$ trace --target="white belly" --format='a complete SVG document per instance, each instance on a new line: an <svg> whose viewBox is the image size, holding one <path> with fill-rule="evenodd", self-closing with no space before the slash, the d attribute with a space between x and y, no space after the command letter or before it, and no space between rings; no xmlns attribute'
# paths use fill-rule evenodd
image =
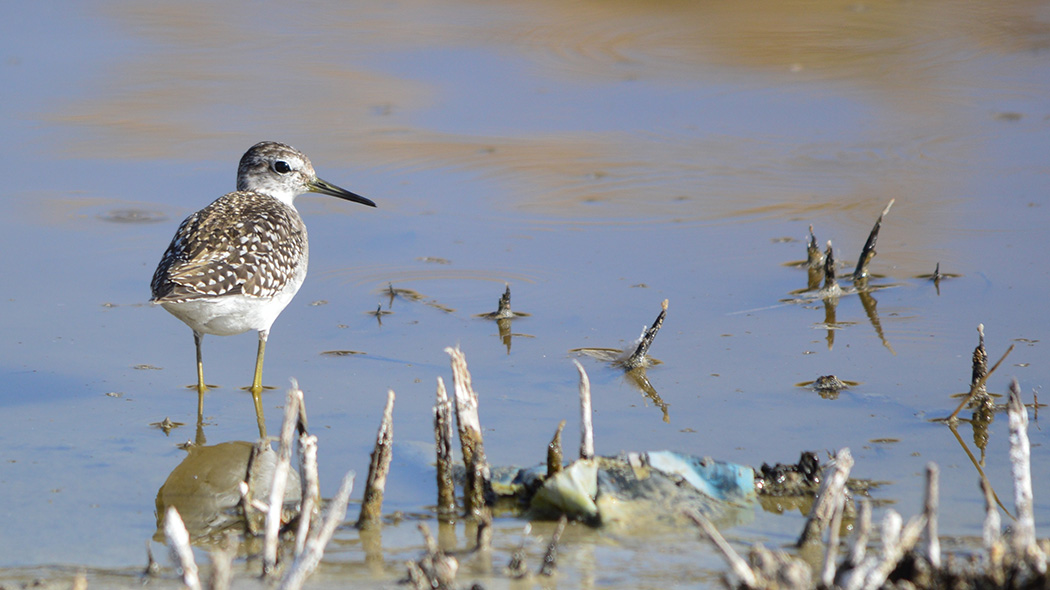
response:
<svg viewBox="0 0 1050 590"><path fill-rule="evenodd" d="M195 299L183 302L166 302L161 304L165 309L185 323L196 332L224 336L239 334L251 330L268 332L272 324L297 293L305 277L305 263L302 271L275 296L269 298L253 297L241 295L228 295L217 297Z"/></svg>

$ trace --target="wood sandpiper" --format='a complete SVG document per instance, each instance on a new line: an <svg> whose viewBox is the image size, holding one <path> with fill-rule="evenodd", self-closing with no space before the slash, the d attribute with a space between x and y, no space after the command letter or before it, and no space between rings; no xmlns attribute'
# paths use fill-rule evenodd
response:
<svg viewBox="0 0 1050 590"><path fill-rule="evenodd" d="M375 202L319 179L309 159L293 147L278 142L260 142L249 149L240 160L237 177L237 191L226 194L185 219L177 230L152 278L152 302L160 305L193 329L197 363L198 423L203 418L203 395L207 390L203 376L201 345L204 334L231 335L258 330L258 349L252 388L261 435L266 432L261 410L262 370L266 343L271 325L299 290L307 273L308 247L306 226L294 206L294 198L308 192L316 192L375 207Z"/></svg>

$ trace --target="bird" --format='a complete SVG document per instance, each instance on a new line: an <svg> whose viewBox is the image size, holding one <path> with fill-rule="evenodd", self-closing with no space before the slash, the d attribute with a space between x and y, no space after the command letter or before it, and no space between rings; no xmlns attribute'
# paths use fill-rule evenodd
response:
<svg viewBox="0 0 1050 590"><path fill-rule="evenodd" d="M294 204L295 197L310 192L324 194L375 208L373 201L318 178L310 159L299 150L280 142L264 141L253 145L243 156L238 165L236 191L226 194L186 218L178 228L154 273L151 283L151 303L161 306L192 329L196 348L198 407L198 424L203 420L203 397L207 389L203 378L202 341L205 334L225 336L256 330L258 334L258 349L251 391L254 398L261 436L266 432L261 410L262 372L266 344L272 324L300 289L307 273L309 253L306 227Z"/></svg>

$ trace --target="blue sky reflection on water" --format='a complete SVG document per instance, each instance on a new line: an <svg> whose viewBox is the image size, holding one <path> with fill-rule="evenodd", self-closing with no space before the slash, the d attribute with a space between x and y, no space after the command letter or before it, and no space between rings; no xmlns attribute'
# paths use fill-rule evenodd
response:
<svg viewBox="0 0 1050 590"><path fill-rule="evenodd" d="M300 294L273 327L264 381L281 389L290 375L301 380L320 436L326 495L347 467L364 473L385 390L398 392L395 430L406 451L390 508L417 512L430 503L428 474L417 449L429 440L429 410L436 376L449 377L445 345L462 346L481 394L490 460L501 463L535 463L559 420L577 421L571 348L623 346L670 300L669 317L651 352L664 363L647 374L669 409L670 421L615 370L586 360L596 391L598 452L668 448L755 465L797 459L798 451L853 448L857 476L890 482L874 493L908 515L919 507L922 469L928 460L941 464L945 535L978 535L982 518L974 470L950 433L926 420L949 412L966 386L977 324L984 322L993 361L1014 341L1018 346L990 385L998 392L1016 375L1029 399L1048 377L1042 346L1050 323L1041 309L1047 281L1047 179L1050 16L1040 3L978 4L756 2L740 4L643 3L386 5L252 5L201 3L188 8L107 1L71 8L39 3L19 5L0 26L6 175L0 233L0 371L8 385L0 392L7 427L0 435L0 519L7 523L0 547L6 565L61 563L120 566L140 563L142 542L153 535L153 497L182 454L173 444L194 437L189 426L166 436L148 425L165 417L192 423L192 339L186 326L147 304L149 276L181 218L232 188L237 158L261 138L287 141L310 155L321 177L376 200L380 209L365 212L313 195L298 202L311 234L311 273ZM891 198L897 199L884 224L873 269L890 288L875 293L885 347L856 297L842 299L830 351L822 306L779 303L805 283L805 273L782 265L803 257L807 225L852 265L876 216ZM223 386L206 400L208 443L251 439L250 401L236 389L250 377L254 335L205 340L205 377ZM801 516L760 512L732 532L738 539L783 542L799 530ZM515 309L526 311L509 354L491 324L472 316L493 309L505 281L512 286ZM986 472L1008 498L1004 418L992 424ZM862 384L832 401L793 385L829 372ZM423 302L394 301L381 326L366 312L389 304L380 292L390 283L423 293ZM964 277L933 286L917 278L938 264ZM128 210L148 213L148 224L111 221ZM100 529L108 536L88 549L75 540ZM269 421L275 427L281 395L267 397ZM1036 422L1031 432L1036 453L1046 437ZM1038 525L1050 511L1036 493ZM329 350L358 350L367 354L332 358ZM1037 468L1037 490L1050 484Z"/></svg>

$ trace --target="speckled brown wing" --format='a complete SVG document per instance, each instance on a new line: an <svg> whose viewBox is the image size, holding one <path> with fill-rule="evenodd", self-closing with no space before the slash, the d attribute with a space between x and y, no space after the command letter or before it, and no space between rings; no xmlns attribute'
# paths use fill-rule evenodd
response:
<svg viewBox="0 0 1050 590"><path fill-rule="evenodd" d="M306 231L301 219L294 209L271 197L251 192L239 191L225 195L203 209L189 216L180 226L156 270L151 283L152 301L161 303L233 295L271 297L293 278L306 250Z"/></svg>

